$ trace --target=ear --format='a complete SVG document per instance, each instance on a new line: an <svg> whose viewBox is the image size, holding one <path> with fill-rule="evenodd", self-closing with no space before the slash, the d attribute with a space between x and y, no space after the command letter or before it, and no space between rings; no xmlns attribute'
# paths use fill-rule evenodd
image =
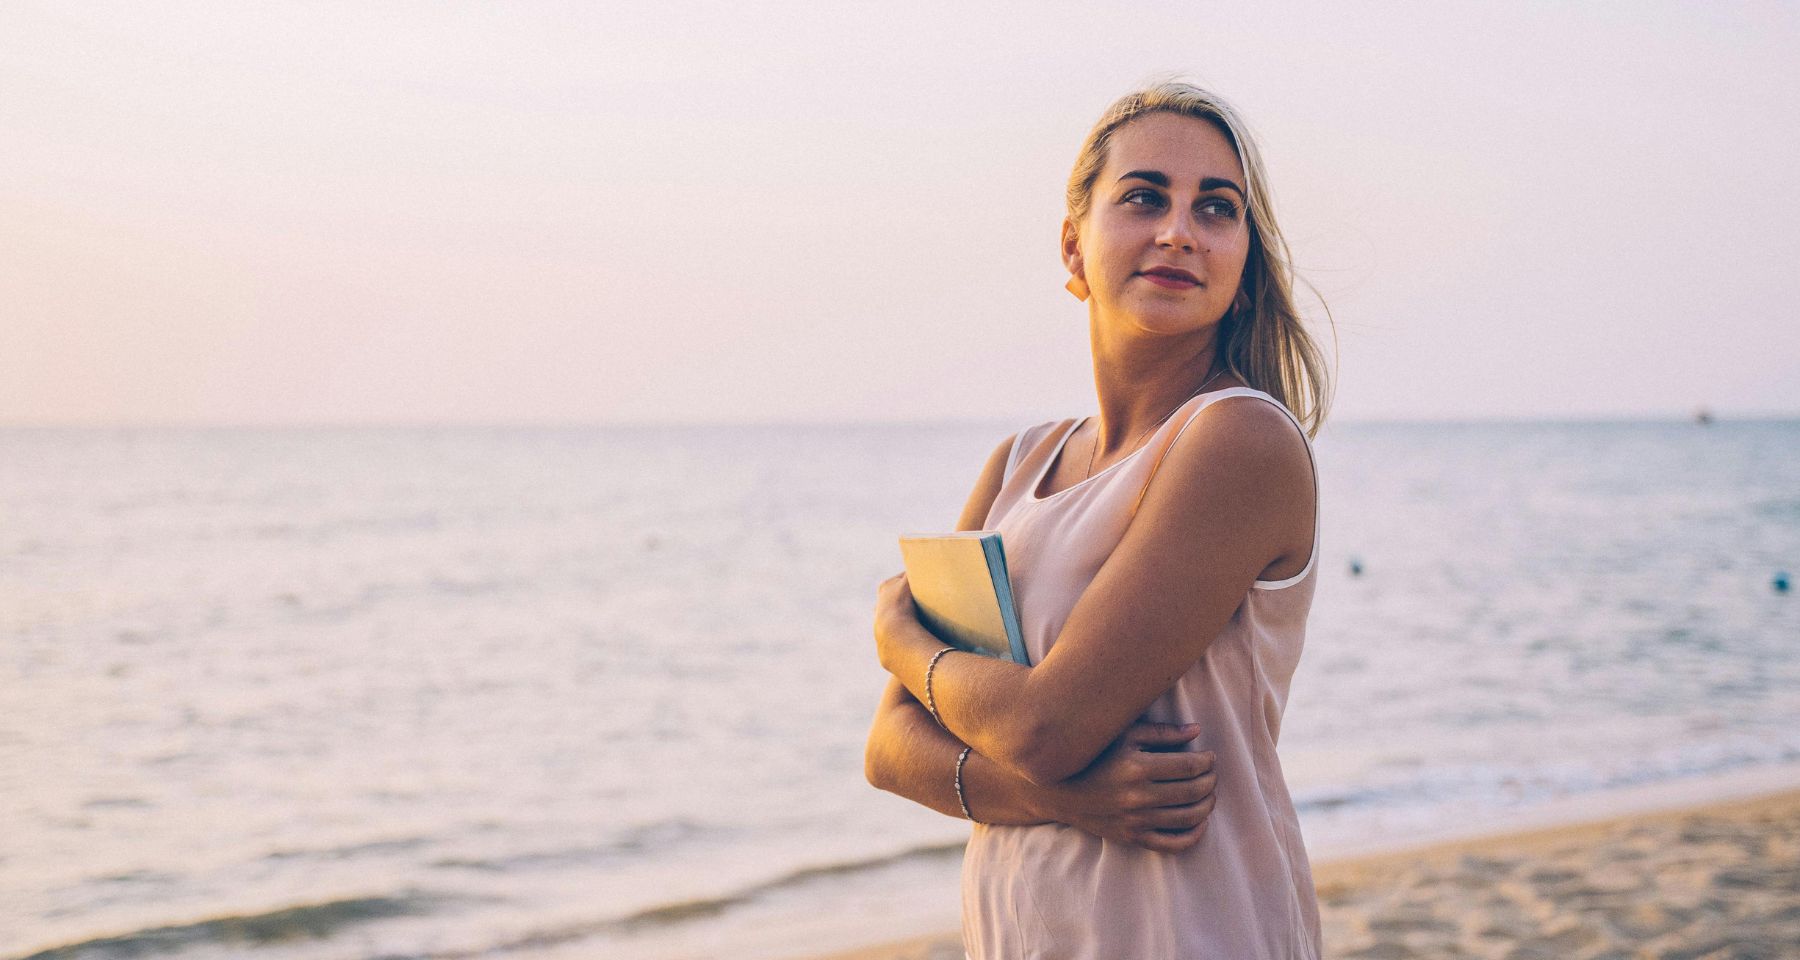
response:
<svg viewBox="0 0 1800 960"><path fill-rule="evenodd" d="M1247 264L1240 276L1232 304L1231 309L1240 314L1247 314L1252 306L1249 288L1252 281L1250 268Z"/></svg>
<svg viewBox="0 0 1800 960"><path fill-rule="evenodd" d="M1072 276L1085 281L1084 262L1079 241L1078 224L1066 216L1062 222L1061 235L1061 253L1063 261Z"/></svg>

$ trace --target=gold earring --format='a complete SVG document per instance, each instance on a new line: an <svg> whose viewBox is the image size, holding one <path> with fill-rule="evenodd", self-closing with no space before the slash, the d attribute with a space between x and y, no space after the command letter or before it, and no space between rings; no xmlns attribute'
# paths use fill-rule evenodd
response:
<svg viewBox="0 0 1800 960"><path fill-rule="evenodd" d="M1090 292L1088 285L1082 277L1073 275L1064 287L1079 300L1084 302L1089 298Z"/></svg>

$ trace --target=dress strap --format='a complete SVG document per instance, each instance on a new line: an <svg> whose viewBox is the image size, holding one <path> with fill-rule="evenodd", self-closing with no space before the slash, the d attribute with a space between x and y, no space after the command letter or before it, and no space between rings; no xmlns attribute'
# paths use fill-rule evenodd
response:
<svg viewBox="0 0 1800 960"><path fill-rule="evenodd" d="M1041 480L1043 470L1056 455L1067 436L1080 421L1076 420L1046 421L1023 430L1016 439L1003 480L1003 486L1017 473L1029 467L1034 476L1027 490L1028 497L1034 493ZM1065 423L1070 427L1059 430Z"/></svg>
<svg viewBox="0 0 1800 960"><path fill-rule="evenodd" d="M1002 487L1009 480L1017 464L1022 443L1022 438L1027 431L1022 429L1014 434L1008 456L1003 470L1002 481Z"/></svg>
<svg viewBox="0 0 1800 960"><path fill-rule="evenodd" d="M1248 387L1233 387L1199 395L1204 400L1181 423L1169 440L1160 444L1153 464L1132 506L1130 515L1134 517L1163 458L1201 409L1215 401L1237 396L1247 396L1265 400L1279 409L1300 433L1313 469L1314 526L1312 551L1304 568L1298 574L1280 581L1255 581L1252 586L1259 589L1278 589L1298 583L1317 565L1321 526L1319 514L1319 482L1316 459L1310 439L1295 415L1282 403L1266 392Z"/></svg>

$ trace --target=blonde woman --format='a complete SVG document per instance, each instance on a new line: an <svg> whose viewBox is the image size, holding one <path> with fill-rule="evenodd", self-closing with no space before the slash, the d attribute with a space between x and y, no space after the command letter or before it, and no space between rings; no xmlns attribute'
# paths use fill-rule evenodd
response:
<svg viewBox="0 0 1800 960"><path fill-rule="evenodd" d="M868 741L867 772L872 784L974 823L963 866L963 942L971 959L1317 958L1321 947L1310 867L1275 749L1290 679L1298 662L1318 566L1316 477L1310 440L1325 416L1324 362L1293 307L1290 266L1256 148L1232 109L1204 89L1167 82L1120 98L1087 136L1070 180L1061 246L1071 292L1087 304L1099 415L1035 425L1000 443L986 462L957 527L1001 531L1032 667L949 650L920 625L904 574L882 583L874 630L881 664L893 675Z"/></svg>

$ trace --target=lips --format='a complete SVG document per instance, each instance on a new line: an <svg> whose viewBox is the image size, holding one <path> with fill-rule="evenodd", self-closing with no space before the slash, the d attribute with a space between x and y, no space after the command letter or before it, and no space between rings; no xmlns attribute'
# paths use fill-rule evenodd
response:
<svg viewBox="0 0 1800 960"><path fill-rule="evenodd" d="M1171 266L1158 266L1142 271L1138 274L1153 283L1166 288L1177 289L1189 288L1201 285L1199 279L1190 272Z"/></svg>

